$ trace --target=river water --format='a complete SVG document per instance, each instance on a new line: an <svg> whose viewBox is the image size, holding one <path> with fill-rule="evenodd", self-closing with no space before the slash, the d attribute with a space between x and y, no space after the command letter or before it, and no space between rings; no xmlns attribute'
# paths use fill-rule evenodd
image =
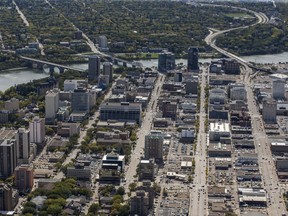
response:
<svg viewBox="0 0 288 216"><path fill-rule="evenodd" d="M44 72L40 70L32 69L28 69L24 68L26 69L13 70L9 70L5 71L2 73L0 73L0 91L4 91L10 87L18 84L30 82L30 81L36 79L40 79L49 76L49 74ZM262 55L246 56L242 57L244 60L256 63L266 64L267 63L271 63L288 62L288 52L283 52L285 53L270 55ZM150 60L142 60L138 62L140 62L146 67L150 67L155 66L156 68L158 63L157 59L154 59ZM84 69L88 69L88 63L83 63L85 64L73 64L68 66L72 66L76 68ZM185 65L187 64L187 60L185 59L177 59L176 64L182 63ZM213 59L199 59L199 62L204 63L208 62L209 63Z"/></svg>

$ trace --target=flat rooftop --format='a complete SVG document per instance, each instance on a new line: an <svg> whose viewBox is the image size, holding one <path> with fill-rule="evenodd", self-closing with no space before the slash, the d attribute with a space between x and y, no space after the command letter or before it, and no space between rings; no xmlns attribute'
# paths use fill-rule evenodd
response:
<svg viewBox="0 0 288 216"><path fill-rule="evenodd" d="M229 133L230 131L230 124L228 123L216 122L214 123L210 123L210 131L215 132L225 132Z"/></svg>

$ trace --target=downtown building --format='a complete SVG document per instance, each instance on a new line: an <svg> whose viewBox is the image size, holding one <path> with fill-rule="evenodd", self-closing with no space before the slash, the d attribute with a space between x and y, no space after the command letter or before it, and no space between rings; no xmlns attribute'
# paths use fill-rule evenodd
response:
<svg viewBox="0 0 288 216"><path fill-rule="evenodd" d="M164 53L160 53L158 57L158 68L159 72L166 72L170 70L174 70L176 68L175 59L175 55L173 53L169 52L162 52Z"/></svg>
<svg viewBox="0 0 288 216"><path fill-rule="evenodd" d="M102 103L100 106L99 110L100 114L99 118L101 121L114 120L122 121L127 122L135 122L140 125L142 122L142 105L139 103L132 103L126 102L116 103L112 103L106 102L108 103Z"/></svg>
<svg viewBox="0 0 288 216"><path fill-rule="evenodd" d="M9 177L13 174L15 169L17 165L17 152L16 141L11 139L6 139L1 141L0 142L0 178L5 179Z"/></svg>
<svg viewBox="0 0 288 216"><path fill-rule="evenodd" d="M199 72L198 55L198 48L194 47L190 47L188 50L188 54L187 65L188 72Z"/></svg>
<svg viewBox="0 0 288 216"><path fill-rule="evenodd" d="M96 56L89 56L88 61L88 80L94 81L98 81L98 78L100 74L100 57L95 55Z"/></svg>
<svg viewBox="0 0 288 216"><path fill-rule="evenodd" d="M158 164L163 162L163 147L164 139L162 134L149 134L151 135L147 135L146 134L145 139L144 156L146 160L153 159L155 159L155 163L159 163Z"/></svg>
<svg viewBox="0 0 288 216"><path fill-rule="evenodd" d="M30 156L30 131L25 129L26 128L19 128L16 133L15 136L16 143L17 159L17 163L18 165L23 164L27 164L31 161L29 160ZM32 158L31 159L32 161Z"/></svg>
<svg viewBox="0 0 288 216"><path fill-rule="evenodd" d="M30 123L29 121L30 138L30 142L38 145L42 145L45 141L45 120L43 118L35 117L34 118Z"/></svg>

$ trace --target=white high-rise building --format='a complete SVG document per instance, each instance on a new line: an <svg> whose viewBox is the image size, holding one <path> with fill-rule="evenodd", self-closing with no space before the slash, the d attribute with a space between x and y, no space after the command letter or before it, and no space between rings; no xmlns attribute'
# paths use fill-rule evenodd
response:
<svg viewBox="0 0 288 216"><path fill-rule="evenodd" d="M31 143L42 144L45 140L45 123L44 119L37 117L35 117L32 122L29 123L30 135L30 141Z"/></svg>
<svg viewBox="0 0 288 216"><path fill-rule="evenodd" d="M276 80L274 80L273 83L272 91L272 95L274 99L281 99L285 98L285 84L286 84L284 80L278 79Z"/></svg>
<svg viewBox="0 0 288 216"><path fill-rule="evenodd" d="M59 89L53 89L46 94L45 99L45 118L47 122L54 122L55 118L56 118L56 114L59 108Z"/></svg>
<svg viewBox="0 0 288 216"><path fill-rule="evenodd" d="M30 156L30 131L25 129L26 128L19 128L16 133L15 136L16 141L16 145L17 159L20 164L23 162L23 163L27 163Z"/></svg>

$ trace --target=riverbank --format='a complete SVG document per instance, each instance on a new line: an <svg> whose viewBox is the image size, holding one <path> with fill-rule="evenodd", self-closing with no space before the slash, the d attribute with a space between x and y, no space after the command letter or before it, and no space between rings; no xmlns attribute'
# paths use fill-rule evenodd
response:
<svg viewBox="0 0 288 216"><path fill-rule="evenodd" d="M19 67L10 69L0 71L0 91L3 91L14 85L25 83L35 79L40 79L49 76L49 73L44 73L43 70L27 68L25 67ZM288 58L288 52L279 54L271 55L265 55L245 56L241 56L244 60L258 64L262 64L263 65L268 64L267 67L274 64L279 64L279 62L287 62ZM142 63L144 67L156 67L157 69L158 63L158 59L143 59L137 61ZM84 70L88 70L88 65L87 60L85 63L80 63L70 64L66 65ZM217 58L203 58L199 57L199 63L209 63L213 60L219 59ZM187 59L184 58L180 59L176 59L176 64L180 64L187 65ZM281 66L281 69L283 69L287 66Z"/></svg>

